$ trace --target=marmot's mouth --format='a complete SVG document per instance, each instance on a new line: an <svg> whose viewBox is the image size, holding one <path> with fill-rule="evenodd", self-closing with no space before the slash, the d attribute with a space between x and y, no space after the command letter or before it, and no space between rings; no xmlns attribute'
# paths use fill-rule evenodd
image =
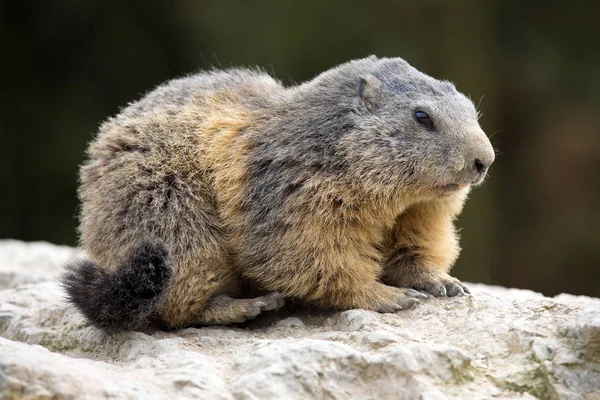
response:
<svg viewBox="0 0 600 400"><path fill-rule="evenodd" d="M482 173L470 184L477 185L481 184L486 176L486 174L485 173Z"/></svg>
<svg viewBox="0 0 600 400"><path fill-rule="evenodd" d="M443 190L448 191L457 191L467 186L469 184L458 184L452 183L454 184L449 184L442 187Z"/></svg>

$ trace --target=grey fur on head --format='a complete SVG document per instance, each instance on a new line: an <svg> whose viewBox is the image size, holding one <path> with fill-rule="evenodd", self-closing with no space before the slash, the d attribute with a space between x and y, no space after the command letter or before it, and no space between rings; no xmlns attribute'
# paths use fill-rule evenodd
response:
<svg viewBox="0 0 600 400"><path fill-rule="evenodd" d="M479 126L477 112L471 100L456 90L450 82L437 80L417 70L401 59L371 57L346 63L321 74L313 80L292 89L287 101L280 105L278 122L272 129L274 142L285 140L302 149L300 162L311 156L312 163L322 155L323 169L344 179L368 184L368 190L387 190L400 187L404 190L409 186L436 192L440 189L457 188L473 183L480 183L487 168L494 161L494 152L486 136ZM428 130L414 121L415 110L425 110L434 121L434 130ZM309 131L305 130L307 125L313 128Z"/></svg>

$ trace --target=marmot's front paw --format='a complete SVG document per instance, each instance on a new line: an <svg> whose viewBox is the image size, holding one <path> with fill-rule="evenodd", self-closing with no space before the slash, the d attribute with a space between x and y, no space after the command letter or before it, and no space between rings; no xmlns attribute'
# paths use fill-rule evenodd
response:
<svg viewBox="0 0 600 400"><path fill-rule="evenodd" d="M396 295L392 302L385 303L380 305L377 311L383 313L390 313L398 311L403 309L407 309L420 302L420 300L425 300L428 296L415 290L408 288L393 288L396 289L395 294Z"/></svg>
<svg viewBox="0 0 600 400"><path fill-rule="evenodd" d="M414 289L426 292L436 297L440 297L444 296L453 297L457 295L464 295L465 293L470 294L470 290L457 279L447 274L443 273L442 274L423 277L412 284L406 285L407 286Z"/></svg>

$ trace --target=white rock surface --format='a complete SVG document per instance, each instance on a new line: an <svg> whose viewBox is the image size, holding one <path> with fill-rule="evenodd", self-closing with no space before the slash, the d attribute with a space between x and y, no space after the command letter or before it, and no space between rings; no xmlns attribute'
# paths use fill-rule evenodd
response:
<svg viewBox="0 0 600 400"><path fill-rule="evenodd" d="M55 279L65 259L82 255L78 250L41 243L26 244L14 241L0 242L0 398L5 399L90 399L109 398L154 399L414 399L600 399L600 299L564 295L548 298L532 292L471 284L472 296L449 299L432 299L411 310L386 315L360 310L329 312L293 307L265 315L242 327L207 327L168 332L133 332L110 336L92 327L71 307L64 303L64 295Z"/></svg>
<svg viewBox="0 0 600 400"><path fill-rule="evenodd" d="M43 242L38 242L28 243L12 240L0 240L0 290L7 288L19 286L20 284L46 281L52 279L59 274L63 263L67 260L83 256L83 251L65 246L58 246Z"/></svg>

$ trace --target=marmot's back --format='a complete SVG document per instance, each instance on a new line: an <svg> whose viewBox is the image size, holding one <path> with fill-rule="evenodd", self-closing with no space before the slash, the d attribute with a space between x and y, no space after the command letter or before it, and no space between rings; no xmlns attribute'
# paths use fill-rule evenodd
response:
<svg viewBox="0 0 600 400"><path fill-rule="evenodd" d="M195 74L170 81L158 87L136 102L130 104L119 116L142 116L154 112L161 112L167 109L186 107L192 101L200 101L204 98L225 91L235 91L242 87L246 90L255 91L255 95L268 96L275 92L283 89L280 83L264 72L258 69L244 69L236 68L222 71L217 70Z"/></svg>
<svg viewBox="0 0 600 400"><path fill-rule="evenodd" d="M284 89L273 78L257 70L235 69L198 74L175 80L159 87L139 101L129 105L117 116L105 122L88 150L89 160L81 167L81 185L79 193L82 204L80 231L82 244L93 259L114 269L126 253L136 246L140 237L166 243L176 249L170 253L176 254L182 238L173 236L173 230L194 237L191 232L221 228L221 222L218 217L217 195L213 186L214 160L214 152L221 154L229 145L215 140L214 133L232 124L241 125L254 114L269 106L270 96L280 96Z"/></svg>

